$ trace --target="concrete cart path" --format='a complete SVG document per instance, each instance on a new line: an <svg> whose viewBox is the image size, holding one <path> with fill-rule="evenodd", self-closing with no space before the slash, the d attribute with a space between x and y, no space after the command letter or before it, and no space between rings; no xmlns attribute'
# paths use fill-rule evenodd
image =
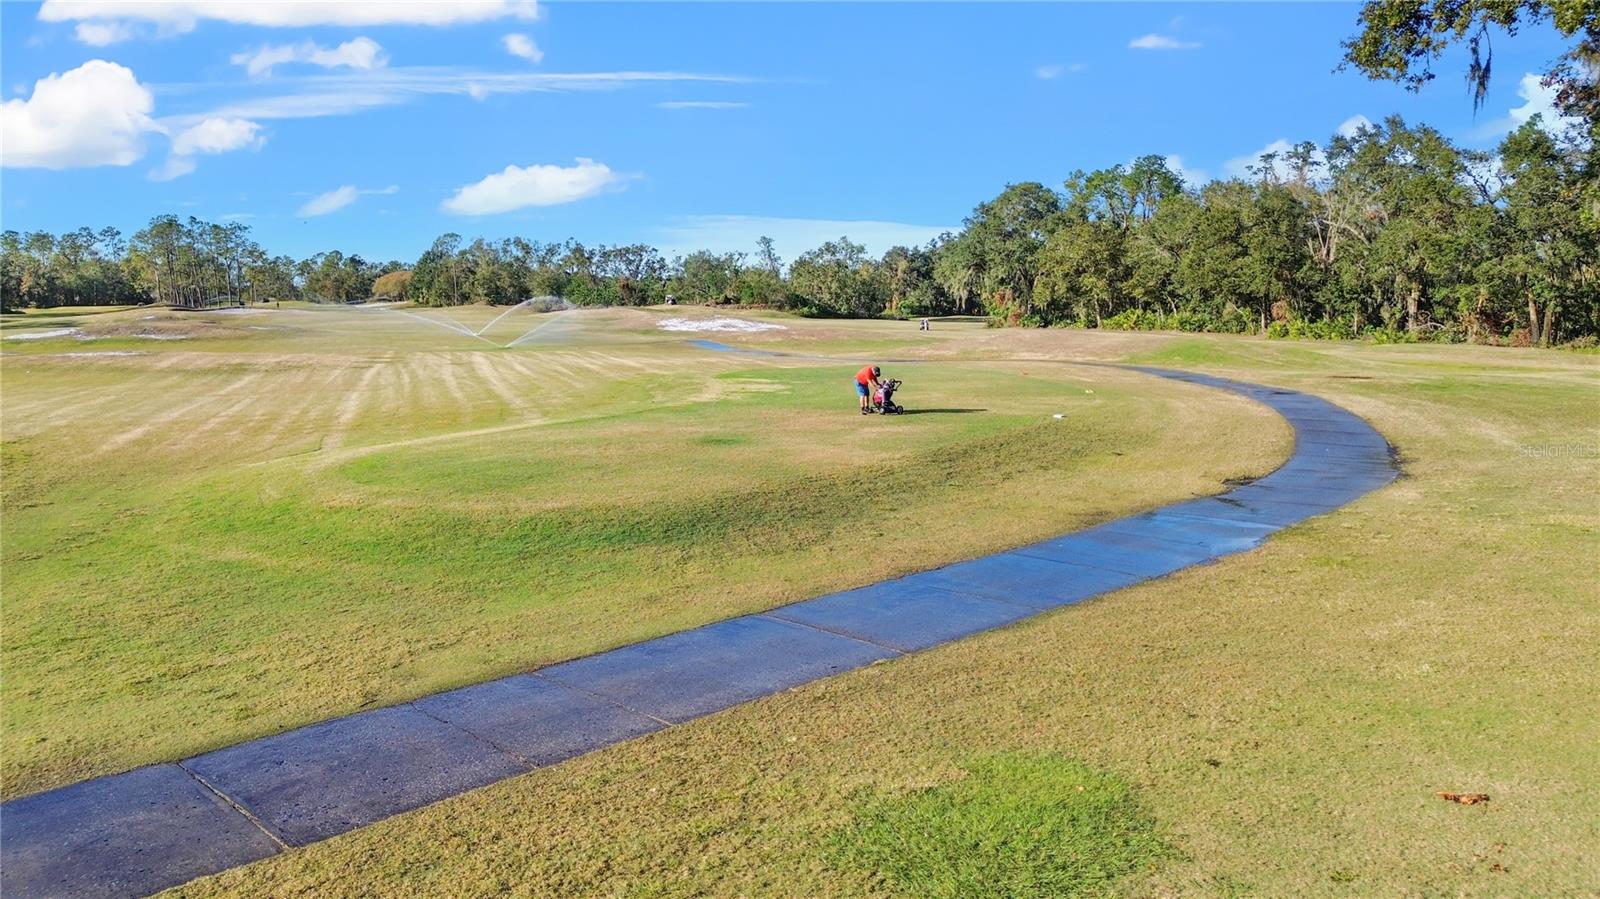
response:
<svg viewBox="0 0 1600 899"><path fill-rule="evenodd" d="M1392 481L1397 475L1386 439L1355 415L1314 396L1188 373L1140 367L1146 373L1240 393L1273 408L1293 425L1297 441L1290 459L1273 474L1218 496L1186 501L1022 548L714 624L388 708L362 712L183 760L71 785L0 804L0 893L8 899L51 896L136 897L324 839L490 783L818 679L1018 621L1032 615L1252 548L1278 529L1337 508Z"/></svg>

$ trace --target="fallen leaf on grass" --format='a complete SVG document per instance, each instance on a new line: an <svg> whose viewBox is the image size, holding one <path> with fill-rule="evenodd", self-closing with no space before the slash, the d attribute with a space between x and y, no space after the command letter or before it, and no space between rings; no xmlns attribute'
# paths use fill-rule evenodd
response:
<svg viewBox="0 0 1600 899"><path fill-rule="evenodd" d="M1446 791L1440 791L1436 794L1444 800L1464 805L1474 805L1488 802L1490 798L1486 793L1458 793Z"/></svg>

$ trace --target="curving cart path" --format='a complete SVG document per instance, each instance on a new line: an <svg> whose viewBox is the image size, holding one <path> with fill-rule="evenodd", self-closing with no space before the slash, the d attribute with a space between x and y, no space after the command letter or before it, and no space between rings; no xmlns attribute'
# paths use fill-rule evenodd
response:
<svg viewBox="0 0 1600 899"><path fill-rule="evenodd" d="M182 760L82 782L0 804L0 893L8 899L51 896L139 896L324 839L471 789L824 677L1008 624L1057 607L1250 549L1279 529L1337 508L1392 481L1397 475L1386 440L1360 418L1326 401L1300 393L1172 370L1137 368L1145 373L1241 393L1276 410L1293 425L1297 444L1288 462L1268 476L1215 497L1189 500L1019 549L717 623L392 707L363 712Z"/></svg>

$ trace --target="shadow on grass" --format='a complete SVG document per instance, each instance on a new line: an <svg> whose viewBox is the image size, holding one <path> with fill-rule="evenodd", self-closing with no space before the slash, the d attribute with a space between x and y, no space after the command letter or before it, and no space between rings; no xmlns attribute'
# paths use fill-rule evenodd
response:
<svg viewBox="0 0 1600 899"><path fill-rule="evenodd" d="M908 415L931 414L965 414L987 412L986 408L930 408L926 409L909 409L899 414Z"/></svg>

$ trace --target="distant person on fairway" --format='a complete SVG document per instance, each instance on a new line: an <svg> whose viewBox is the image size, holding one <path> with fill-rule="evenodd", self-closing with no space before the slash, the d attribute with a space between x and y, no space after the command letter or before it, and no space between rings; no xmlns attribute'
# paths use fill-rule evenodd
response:
<svg viewBox="0 0 1600 899"><path fill-rule="evenodd" d="M870 414L871 398L873 391L880 386L880 368L875 365L867 365L857 372L854 379L859 399L861 414L865 415Z"/></svg>

